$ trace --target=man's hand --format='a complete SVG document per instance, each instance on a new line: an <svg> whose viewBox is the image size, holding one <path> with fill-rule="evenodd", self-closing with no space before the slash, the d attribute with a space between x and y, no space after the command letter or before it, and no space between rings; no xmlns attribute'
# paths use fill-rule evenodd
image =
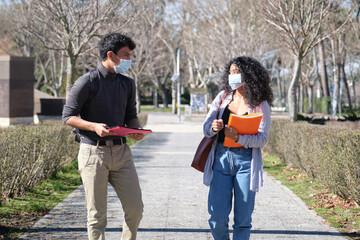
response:
<svg viewBox="0 0 360 240"><path fill-rule="evenodd" d="M237 133L236 129L233 128L227 125L226 124L224 131L225 136L230 138L234 140L236 143L239 139L239 137Z"/></svg>
<svg viewBox="0 0 360 240"><path fill-rule="evenodd" d="M111 132L108 130L108 126L106 124L100 123L96 123L94 127L94 131L101 137L110 136L117 134L115 132Z"/></svg>
<svg viewBox="0 0 360 240"><path fill-rule="evenodd" d="M213 119L212 126L213 131L217 132L221 130L222 129L224 125L223 124L223 120L221 119L215 119L214 121Z"/></svg>
<svg viewBox="0 0 360 240"><path fill-rule="evenodd" d="M110 136L115 135L115 133L108 130L108 126L107 125L103 123L99 123L91 122L84 120L76 116L73 116L67 120L66 123L67 125L83 130L96 132L100 137Z"/></svg>
<svg viewBox="0 0 360 240"><path fill-rule="evenodd" d="M127 135L137 141L143 139L144 135L145 134L139 133L134 133Z"/></svg>
<svg viewBox="0 0 360 240"><path fill-rule="evenodd" d="M141 127L139 120L137 118L133 118L135 119L132 119L126 123L127 127L140 129ZM128 136L137 141L142 139L144 138L144 134L140 133L132 133L134 134L129 134Z"/></svg>

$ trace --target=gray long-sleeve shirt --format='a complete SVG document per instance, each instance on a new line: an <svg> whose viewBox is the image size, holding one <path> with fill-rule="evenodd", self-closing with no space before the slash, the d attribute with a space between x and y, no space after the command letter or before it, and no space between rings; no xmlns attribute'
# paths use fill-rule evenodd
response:
<svg viewBox="0 0 360 240"><path fill-rule="evenodd" d="M134 80L121 74L112 73L100 63L96 70L98 78L94 80L99 82L96 83L98 84L90 83L90 73L85 74L76 81L70 92L63 109L62 118L64 124L70 117L79 115L83 119L91 122L104 123L110 127L117 126L124 126L132 119L137 118L135 97L136 89ZM120 137L110 136L102 138L94 132L90 131L80 130L80 134L84 137L95 140L105 139L122 138ZM90 91L94 91L94 85L97 86L95 90L96 94L89 100L89 95Z"/></svg>
<svg viewBox="0 0 360 240"><path fill-rule="evenodd" d="M250 181L250 191L258 192L260 187L263 185L263 171L262 154L261 150L265 145L269 136L269 132L271 123L271 110L267 101L263 101L260 105L253 108L248 107L248 113L250 114L259 112L264 113L259 128L258 133L254 135L239 135L238 143L242 145L246 148L252 148L251 174ZM219 133L212 130L212 122L216 118L218 110L219 109L224 91L221 91L213 101L203 126L203 132L206 137L211 137ZM217 136L212 144L212 147L205 166L203 180L204 184L208 186L210 185L213 177L213 173L212 169L215 159L215 151L217 143ZM233 97L233 93L229 93L225 98L221 106L219 115L219 119L221 118L227 105L230 103Z"/></svg>

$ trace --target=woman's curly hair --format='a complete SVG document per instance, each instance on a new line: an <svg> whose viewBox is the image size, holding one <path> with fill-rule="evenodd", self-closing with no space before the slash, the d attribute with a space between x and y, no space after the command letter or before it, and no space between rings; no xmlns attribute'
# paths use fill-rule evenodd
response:
<svg viewBox="0 0 360 240"><path fill-rule="evenodd" d="M227 64L226 64L224 73L222 77L222 82L223 86L222 89L229 93L233 91L230 86L228 82L228 78L230 70L230 66L233 64L237 65L241 73L242 80L244 83L243 87L244 89L244 96L249 106L253 108L257 106L262 102L266 100L270 106L272 105L273 95L270 85L270 76L268 71L256 60L250 57L241 56L233 59Z"/></svg>

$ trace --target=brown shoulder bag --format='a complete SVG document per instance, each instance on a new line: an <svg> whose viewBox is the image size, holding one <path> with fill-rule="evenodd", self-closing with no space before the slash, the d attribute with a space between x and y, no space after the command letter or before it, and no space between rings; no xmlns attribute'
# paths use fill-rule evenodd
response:
<svg viewBox="0 0 360 240"><path fill-rule="evenodd" d="M215 139L216 135L212 136L214 137L209 138L205 136L203 138L199 144L194 156L191 166L201 172L204 172L205 165L212 146L212 144ZM225 98L226 93L225 91L222 97L221 103L218 110L217 117L218 118L223 101Z"/></svg>

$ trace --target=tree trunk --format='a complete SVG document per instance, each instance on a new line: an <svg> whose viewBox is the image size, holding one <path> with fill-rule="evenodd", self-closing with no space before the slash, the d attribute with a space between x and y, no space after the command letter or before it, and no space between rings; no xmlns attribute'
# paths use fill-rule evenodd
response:
<svg viewBox="0 0 360 240"><path fill-rule="evenodd" d="M41 73L41 74L37 79L35 86L35 89L40 90L40 89L44 82L44 73Z"/></svg>
<svg viewBox="0 0 360 240"><path fill-rule="evenodd" d="M343 80L346 91L346 93L348 101L350 111L353 112L351 100L351 96L348 84L347 85L347 80L345 70L345 64L344 61L341 65L341 69L342 75Z"/></svg>
<svg viewBox="0 0 360 240"><path fill-rule="evenodd" d="M328 76L326 70L326 64L324 47L324 43L322 40L319 45L319 52L320 68L321 86L323 94L323 97L329 97L330 95L329 91Z"/></svg>
<svg viewBox="0 0 360 240"><path fill-rule="evenodd" d="M176 89L176 81L172 81L171 87L172 93L172 113L175 114L177 113L176 102L176 98L177 94Z"/></svg>
<svg viewBox="0 0 360 240"><path fill-rule="evenodd" d="M140 108L141 106L140 95L140 91L137 87L136 92L136 105L137 113L140 113L141 112Z"/></svg>
<svg viewBox="0 0 360 240"><path fill-rule="evenodd" d="M304 111L304 87L302 83L300 81L299 88L299 102L298 100L299 104L299 112L303 113Z"/></svg>
<svg viewBox="0 0 360 240"><path fill-rule="evenodd" d="M334 83L333 93L332 110L332 117L335 118L338 108L338 103L342 104L341 103L341 99L339 99L340 93L340 74L341 64L339 54L339 42L337 38L338 37L334 37L333 42L333 62L334 60L333 67L335 68Z"/></svg>
<svg viewBox="0 0 360 240"><path fill-rule="evenodd" d="M158 90L155 84L153 87L153 104L155 108L159 108L158 99Z"/></svg>
<svg viewBox="0 0 360 240"><path fill-rule="evenodd" d="M42 69L41 74L37 79L35 86L35 89L41 90L40 89L43 84L45 76L43 75L45 74L43 70ZM37 53L36 55L35 61L35 65L41 65L41 61L40 56L39 57Z"/></svg>
<svg viewBox="0 0 360 240"><path fill-rule="evenodd" d="M140 108L141 104L140 99L140 92L138 84L138 77L137 75L133 75L135 83L136 89L136 107L137 113L140 113Z"/></svg>
<svg viewBox="0 0 360 240"><path fill-rule="evenodd" d="M74 82L75 68L76 58L74 57L68 57L67 63L68 65L67 74L66 91L66 99L68 95Z"/></svg>
<svg viewBox="0 0 360 240"><path fill-rule="evenodd" d="M173 80L171 85L172 101L172 112L173 114L177 114L177 109L176 105L177 101L177 90L176 79L174 82ZM174 55L173 61L174 72L173 70L174 75L176 72L177 74L177 62L176 54L177 53L173 52L173 57Z"/></svg>
<svg viewBox="0 0 360 240"><path fill-rule="evenodd" d="M296 121L297 119L297 110L296 91L297 85L300 76L301 68L301 60L297 55L294 60L294 67L293 76L289 86L288 93L288 94L289 116L291 121Z"/></svg>
<svg viewBox="0 0 360 240"><path fill-rule="evenodd" d="M188 58L188 62L189 76L189 81L188 79L190 87L191 88L196 88L196 82L194 81L193 66L192 62L190 58Z"/></svg>
<svg viewBox="0 0 360 240"><path fill-rule="evenodd" d="M277 84L277 88L278 94L280 101L282 107L283 107L285 102L283 98L284 98L283 95L282 89L281 86L280 68L280 65L278 69Z"/></svg>
<svg viewBox="0 0 360 240"><path fill-rule="evenodd" d="M165 88L161 88L163 89L161 92L162 99L163 101L163 105L166 110L168 107L168 102L166 94L166 92Z"/></svg>
<svg viewBox="0 0 360 240"><path fill-rule="evenodd" d="M355 81L353 79L351 80L352 82L352 86L353 96L354 108L356 109L357 108L356 95Z"/></svg>
<svg viewBox="0 0 360 240"><path fill-rule="evenodd" d="M313 113L313 101L314 97L312 96L314 95L313 91L314 93L313 89L314 85L310 84L309 83L308 90L308 109L307 113Z"/></svg>
<svg viewBox="0 0 360 240"><path fill-rule="evenodd" d="M287 100L288 102L287 97L287 96L286 92L287 94L286 90L287 92L286 86L286 82L285 84L286 80L286 77L284 77L282 85L282 91L283 101L282 106L285 107L286 105Z"/></svg>
<svg viewBox="0 0 360 240"><path fill-rule="evenodd" d="M167 109L168 107L168 103L167 99L166 92L165 84L162 84L159 78L157 78L158 86L158 87L160 91L163 103L163 107Z"/></svg>

